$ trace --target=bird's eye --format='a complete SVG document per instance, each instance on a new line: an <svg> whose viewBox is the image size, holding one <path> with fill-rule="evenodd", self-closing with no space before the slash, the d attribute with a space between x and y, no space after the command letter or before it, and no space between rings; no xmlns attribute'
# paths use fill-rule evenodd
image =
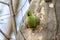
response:
<svg viewBox="0 0 60 40"><path fill-rule="evenodd" d="M29 12L28 15L29 17Z"/></svg>

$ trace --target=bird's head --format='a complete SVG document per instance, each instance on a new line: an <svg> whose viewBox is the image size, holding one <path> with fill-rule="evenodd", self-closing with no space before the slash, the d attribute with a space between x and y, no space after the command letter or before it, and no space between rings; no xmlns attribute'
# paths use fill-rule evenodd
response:
<svg viewBox="0 0 60 40"><path fill-rule="evenodd" d="M32 16L32 14L31 10L28 9L26 12L27 17L28 16Z"/></svg>

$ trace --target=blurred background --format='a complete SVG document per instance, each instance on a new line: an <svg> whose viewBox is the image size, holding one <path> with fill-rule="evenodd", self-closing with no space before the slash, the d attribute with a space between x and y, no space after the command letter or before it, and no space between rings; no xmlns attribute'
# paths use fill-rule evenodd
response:
<svg viewBox="0 0 60 40"><path fill-rule="evenodd" d="M45 2L45 0L12 0L13 1L13 9L15 14L10 14L10 12L11 11L9 5L6 5L7 4L10 2L10 0L0 0L0 28L3 31L3 33L5 33L8 38L10 36L12 37L10 38L11 40L16 40L16 38L15 37L16 35L14 34L14 31L13 31L14 30L12 24L14 24L13 21L14 21L18 32L18 38L21 40L21 39L24 39L24 37L25 37L27 40L31 40L32 39L32 40L36 40L39 39L39 40L53 40L56 35L58 40L60 40L60 27L59 26L60 26L60 17L59 17L60 16L60 6L59 6L60 5L60 0L57 0L57 1L56 0L52 0L52 2ZM40 19L40 24L38 25L39 27L37 30L35 30L36 32L35 32L34 33L30 29L29 30L26 30L27 29L25 23L24 23L24 17L26 17L24 16L25 15L25 12L28 8L31 9L31 11L32 11L34 16L38 17ZM4 35L2 33L0 33L0 40L7 40L7 38L4 37ZM20 34L20 30L21 30L24 37L20 37L22 35ZM14 20L11 20L12 17L13 17L13 15L15 15L15 19ZM40 32L41 27L40 26L42 26L43 28L42 31ZM55 2L56 2L56 5L55 5ZM5 5L4 3L6 3ZM3 2L5 2L3 3ZM51 34L49 35L49 34ZM36 37L38 37L36 38ZM22 38L20 39L20 38ZM48 1L48 0L47 0ZM31 2L31 3L30 2ZM55 5L55 6L54 5ZM14 20L15 20L15 21ZM21 22L22 22L22 23ZM20 27L21 27L21 28ZM41 33L41 34L40 33ZM32 34L32 35L31 35ZM20 35L20 36L19 36ZM41 39L40 39L41 38Z"/></svg>
<svg viewBox="0 0 60 40"><path fill-rule="evenodd" d="M7 28L6 27L9 21L10 15L10 11L8 6L4 4L0 3L0 29L5 33L6 33L6 29L9 29ZM27 0L19 0L18 8L17 11L18 9L18 13L15 17L17 30L19 30L19 28L22 18L24 15L26 10L29 6L29 1ZM15 40L15 35L14 37L13 31L11 35L12 39L10 40ZM0 32L0 40L4 40L3 37L4 37ZM10 1L8 0L0 0L1 1L7 3ZM17 0L17 1L18 1L18 0Z"/></svg>

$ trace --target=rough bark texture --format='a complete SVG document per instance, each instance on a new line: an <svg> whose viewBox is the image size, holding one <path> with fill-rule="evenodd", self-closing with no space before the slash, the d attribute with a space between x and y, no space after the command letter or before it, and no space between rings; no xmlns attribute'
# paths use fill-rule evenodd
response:
<svg viewBox="0 0 60 40"><path fill-rule="evenodd" d="M57 0L56 8L57 10L57 14L58 20L59 28L58 29L57 40L60 40L60 0Z"/></svg>
<svg viewBox="0 0 60 40"><path fill-rule="evenodd" d="M32 0L31 4L30 5L29 9L31 9L31 11L32 11L34 16L36 16L36 18L40 19L40 23L34 31L33 30L29 28L29 30L26 26L25 21L26 16L23 17L20 27L20 28L21 29L17 32L20 33L20 31L23 33L24 36L26 40L53 40L55 35L53 34L55 34L56 26L56 20L55 15L54 8L49 8L47 3L44 2L44 0ZM22 40L24 40L21 34L19 34L17 35L19 35L18 39ZM21 39L21 38L22 38L23 39Z"/></svg>

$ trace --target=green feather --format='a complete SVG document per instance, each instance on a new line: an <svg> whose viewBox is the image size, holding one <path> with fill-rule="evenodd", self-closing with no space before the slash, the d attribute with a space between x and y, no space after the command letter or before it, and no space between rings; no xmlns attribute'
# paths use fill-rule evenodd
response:
<svg viewBox="0 0 60 40"><path fill-rule="evenodd" d="M35 16L33 16L31 11L29 9L28 12L26 19L26 23L28 26L28 28L35 28L36 26L36 20Z"/></svg>

